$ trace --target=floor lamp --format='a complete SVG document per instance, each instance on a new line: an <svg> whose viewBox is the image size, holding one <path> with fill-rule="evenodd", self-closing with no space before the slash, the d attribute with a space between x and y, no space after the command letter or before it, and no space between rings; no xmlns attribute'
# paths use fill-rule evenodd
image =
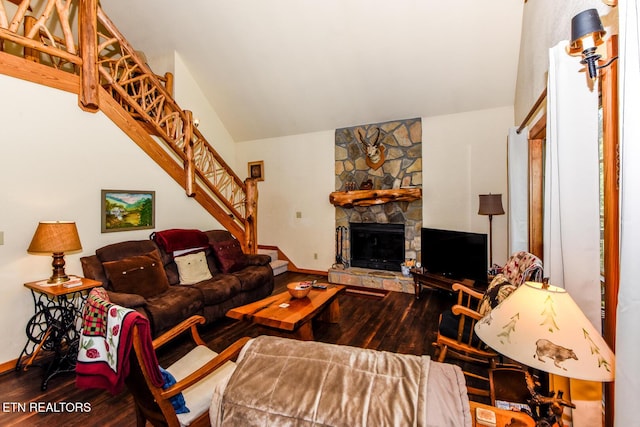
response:
<svg viewBox="0 0 640 427"><path fill-rule="evenodd" d="M479 206L478 215L488 215L489 219L489 268L493 268L492 253L492 219L493 215L502 215L505 213L502 205L502 194L488 194L479 194Z"/></svg>

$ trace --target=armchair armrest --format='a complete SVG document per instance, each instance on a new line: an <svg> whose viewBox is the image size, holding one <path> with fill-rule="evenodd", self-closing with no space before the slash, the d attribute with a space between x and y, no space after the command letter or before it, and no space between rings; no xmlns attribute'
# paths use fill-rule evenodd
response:
<svg viewBox="0 0 640 427"><path fill-rule="evenodd" d="M154 349L156 350L184 332L190 330L192 338L197 345L207 345L200 336L197 330L197 324L205 324L205 317L198 315L194 315L181 322L152 341Z"/></svg>
<svg viewBox="0 0 640 427"><path fill-rule="evenodd" d="M244 337L239 339L220 353L214 358L195 371L172 386L162 391L161 396L166 399L170 398L185 390L187 388L193 385L220 367L226 362L236 358L244 346L250 339L250 337Z"/></svg>
<svg viewBox="0 0 640 427"><path fill-rule="evenodd" d="M462 305L456 304L452 306L451 310L454 315L459 315L461 314L472 318L476 320L480 320L483 316L479 313L476 311Z"/></svg>
<svg viewBox="0 0 640 427"><path fill-rule="evenodd" d="M470 288L462 284L458 283L454 283L452 286L452 290L457 292L461 292L465 294L469 295L479 300L483 297L483 293Z"/></svg>

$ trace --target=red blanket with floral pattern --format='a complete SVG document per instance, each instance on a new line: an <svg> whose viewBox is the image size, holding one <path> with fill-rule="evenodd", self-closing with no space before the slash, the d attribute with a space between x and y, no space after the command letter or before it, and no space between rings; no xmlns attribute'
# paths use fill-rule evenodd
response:
<svg viewBox="0 0 640 427"><path fill-rule="evenodd" d="M105 389L114 394L120 393L124 386L124 380L129 372L129 357L132 351L132 331L134 326L138 327L143 349L145 353L144 359L152 378L153 384L161 387L163 383L154 349L152 345L149 322L146 318L136 311L113 304L109 301L106 291L102 288L95 288L90 293L84 308L81 334L76 367L76 385L80 388L98 388Z"/></svg>

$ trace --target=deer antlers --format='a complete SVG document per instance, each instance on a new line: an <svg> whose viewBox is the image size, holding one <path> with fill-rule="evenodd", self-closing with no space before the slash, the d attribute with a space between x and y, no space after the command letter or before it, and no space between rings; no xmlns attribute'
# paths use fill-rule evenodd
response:
<svg viewBox="0 0 640 427"><path fill-rule="evenodd" d="M366 164L374 170L379 168L384 163L385 155L384 147L379 140L380 139L381 131L379 127L375 127L371 136L367 136L370 132L365 133L362 128L358 128L356 132L358 139L362 143L366 153Z"/></svg>

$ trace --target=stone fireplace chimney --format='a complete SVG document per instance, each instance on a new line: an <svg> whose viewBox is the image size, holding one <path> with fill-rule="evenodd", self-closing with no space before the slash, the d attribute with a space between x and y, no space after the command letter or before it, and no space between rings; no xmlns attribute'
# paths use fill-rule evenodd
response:
<svg viewBox="0 0 640 427"><path fill-rule="evenodd" d="M335 133L335 188L337 192L342 192L370 187L374 190L422 188L422 127L420 118L416 118L337 129ZM391 201L387 202L377 201L367 206L357 204L352 207L336 206L335 226L348 228L350 223L404 224L404 259L420 259L420 232L422 225L422 200L412 201ZM385 155L384 162L374 170L367 161L366 146L359 140L362 135L374 135L378 133L376 128L380 128L378 142ZM343 259L349 262L351 254L348 241L343 243Z"/></svg>

